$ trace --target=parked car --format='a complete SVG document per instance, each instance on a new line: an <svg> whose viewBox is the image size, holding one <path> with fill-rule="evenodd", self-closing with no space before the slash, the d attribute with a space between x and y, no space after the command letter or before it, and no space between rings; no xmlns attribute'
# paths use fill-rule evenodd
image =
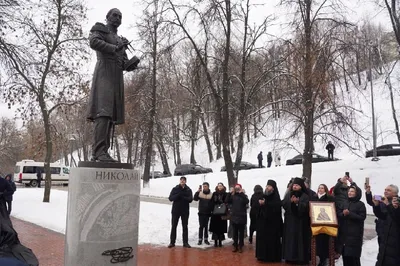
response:
<svg viewBox="0 0 400 266"><path fill-rule="evenodd" d="M170 174L164 174L163 172L159 171L154 171L154 175L154 179L168 177L172 175ZM153 178L153 173L151 170L150 173L150 179ZM143 180L143 175L142 178Z"/></svg>
<svg viewBox="0 0 400 266"><path fill-rule="evenodd" d="M377 149L377 156L391 156L400 155L400 144L384 144L386 145L379 146L375 149ZM366 153L366 158L371 157L373 157L373 150L368 150Z"/></svg>
<svg viewBox="0 0 400 266"><path fill-rule="evenodd" d="M175 176L180 175L201 174L202 173L209 173L213 172L211 168L206 168L200 165L190 164L180 164L182 165L178 165L175 170L174 173Z"/></svg>
<svg viewBox="0 0 400 266"><path fill-rule="evenodd" d="M291 165L302 164L303 159L303 155L301 154L300 154L286 161L286 165ZM324 162L331 161L329 158L318 154L312 154L312 163ZM334 161L336 161L340 159L334 158Z"/></svg>
<svg viewBox="0 0 400 266"><path fill-rule="evenodd" d="M234 166L233 167L234 170L245 170L259 168L258 165L243 161L242 161L239 167L238 168ZM226 166L222 166L221 169L221 171L226 171ZM265 168L265 166L262 167Z"/></svg>

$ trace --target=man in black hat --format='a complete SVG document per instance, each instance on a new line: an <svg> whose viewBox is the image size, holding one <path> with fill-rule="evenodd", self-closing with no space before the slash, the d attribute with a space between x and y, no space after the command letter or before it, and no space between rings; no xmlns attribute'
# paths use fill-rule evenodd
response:
<svg viewBox="0 0 400 266"><path fill-rule="evenodd" d="M170 201L173 202L172 209L171 214L172 212L172 218L171 223L172 225L170 237L170 244L167 246L170 248L175 247L176 235L176 230L178 223L180 217L181 219L183 231L182 234L183 242L183 246L187 248L191 248L188 242L188 228L189 210L189 206L193 199L192 191L186 184L186 177L182 176L180 179L180 184L173 188L170 193L169 198Z"/></svg>
<svg viewBox="0 0 400 266"><path fill-rule="evenodd" d="M98 22L91 28L89 38L91 48L96 51L97 57L97 61L93 77L87 112L87 119L94 122L94 141L92 147L92 161L111 162L117 162L107 153L110 146L110 140L112 137L112 130L115 125L124 124L124 86L123 71L131 71L135 68L128 64L129 61L125 52L130 42L117 34L117 29L121 24L122 18L122 14L118 9L114 8L107 13L106 18L107 22L106 25Z"/></svg>
<svg viewBox="0 0 400 266"><path fill-rule="evenodd" d="M283 201L283 208L285 209L285 213L283 243L283 257L287 263L293 264L308 265L311 258L311 252L310 248L311 242L311 234L309 214L309 198L305 184L303 179L296 177L293 180L289 190Z"/></svg>

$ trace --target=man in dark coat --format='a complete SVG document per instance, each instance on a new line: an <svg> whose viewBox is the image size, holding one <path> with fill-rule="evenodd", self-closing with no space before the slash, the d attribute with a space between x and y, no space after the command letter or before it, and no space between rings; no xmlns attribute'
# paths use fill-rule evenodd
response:
<svg viewBox="0 0 400 266"><path fill-rule="evenodd" d="M42 172L40 168L38 167L37 166L36 171L37 180L38 186L37 184L38 188L41 188L42 174Z"/></svg>
<svg viewBox="0 0 400 266"><path fill-rule="evenodd" d="M259 212L257 218L256 251L256 257L259 261L268 262L281 262L282 256L282 245L281 241L283 228L282 211L282 203L276 183L274 180L268 180L263 198L258 201L259 206Z"/></svg>
<svg viewBox="0 0 400 266"><path fill-rule="evenodd" d="M261 150L257 157L258 161L258 165L260 169L261 168L263 167L262 163L263 159L262 151Z"/></svg>
<svg viewBox="0 0 400 266"><path fill-rule="evenodd" d="M334 154L335 146L331 143L333 142L329 141L326 147L326 149L328 152L328 158L331 160L335 159L334 158Z"/></svg>
<svg viewBox="0 0 400 266"><path fill-rule="evenodd" d="M383 220L377 217L377 219L375 219L375 228L378 238L378 245L380 246L382 242L384 234L384 228L385 220ZM372 191L371 193L371 188L369 185L365 187L365 193L367 204L373 207L375 206L373 200ZM383 202L379 202L380 211L383 213L386 213L386 204Z"/></svg>
<svg viewBox="0 0 400 266"><path fill-rule="evenodd" d="M362 190L353 184L348 190L348 200L344 205L344 209L336 214L342 219L341 230L342 234L337 237L341 238L339 242L343 243L342 249L343 263L344 266L361 266L360 260L362 251L363 240L364 226L364 222L366 218L366 208L364 203L360 201L362 194Z"/></svg>
<svg viewBox="0 0 400 266"><path fill-rule="evenodd" d="M5 180L9 182L10 186L11 186L12 192L8 192L4 194L4 197L7 204L7 211L9 215L11 214L12 206L13 195L16 190L16 186L14 182L12 180L12 176L11 174L7 174L5 178Z"/></svg>
<svg viewBox="0 0 400 266"><path fill-rule="evenodd" d="M267 154L267 168L270 168L273 160L272 155L271 151L270 153L269 151Z"/></svg>
<svg viewBox="0 0 400 266"><path fill-rule="evenodd" d="M208 240L208 226L212 210L211 208L212 204L211 205L212 194L209 188L209 183L205 182L204 182L202 186L200 185L198 190L194 195L194 201L199 201L198 207L199 225L199 236L198 245L201 245L203 240L203 235L204 237L204 242L206 245L210 245L209 241Z"/></svg>
<svg viewBox="0 0 400 266"><path fill-rule="evenodd" d="M105 25L99 22L94 25L90 31L89 39L91 48L96 51L97 57L97 61L93 77L87 112L87 119L94 122L94 142L92 148L92 161L117 162L109 155L110 141L112 128L116 125L124 123L124 86L123 71L129 71L134 69L127 69L128 58L125 51L129 43L128 40L117 35L117 28L121 25L122 15L118 9L114 8L109 11L106 16L107 24Z"/></svg>
<svg viewBox="0 0 400 266"><path fill-rule="evenodd" d="M189 210L189 206L193 199L192 191L186 184L186 177L182 176L180 179L180 184L173 188L170 193L169 198L170 201L173 202L172 209L171 213L172 213L170 241L169 248L175 247L176 235L176 231L179 220L181 218L183 233L182 231L183 245L184 247L189 248L191 247L188 242L188 228Z"/></svg>
<svg viewBox="0 0 400 266"><path fill-rule="evenodd" d="M283 207L285 211L284 216L283 253L283 257L287 263L293 264L308 265L311 258L311 252L310 248L311 244L311 233L309 213L309 197L304 182L303 178L294 178L290 186L290 190L287 192L283 201Z"/></svg>
<svg viewBox="0 0 400 266"><path fill-rule="evenodd" d="M389 185L385 190L385 198L383 201L379 201L372 199L374 204L373 210L375 215L380 219L384 221L383 226L383 236L382 241L379 247L378 262L377 260L376 266L394 266L400 265L400 212L398 194L398 187L395 185ZM385 208L383 211L381 203L387 206Z"/></svg>
<svg viewBox="0 0 400 266"><path fill-rule="evenodd" d="M236 184L235 187L234 192L230 194L227 200L230 205L231 203L231 221L233 229L233 238L234 244L233 242L234 247L233 252L237 252L242 253L243 248L244 244L244 237L245 227L247 223L247 205L249 202L247 195L243 191L241 184Z"/></svg>

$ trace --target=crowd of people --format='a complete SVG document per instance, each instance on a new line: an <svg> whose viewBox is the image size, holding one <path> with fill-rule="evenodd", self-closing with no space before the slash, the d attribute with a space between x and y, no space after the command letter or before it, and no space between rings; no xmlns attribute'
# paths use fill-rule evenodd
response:
<svg viewBox="0 0 400 266"><path fill-rule="evenodd" d="M193 195L191 189L187 186L185 177L180 177L180 184L173 188L168 199L173 202L172 213L172 227L169 248L175 247L176 229L180 217L182 221L183 233L183 247L191 248L188 240L188 229L189 205L193 200L198 201L199 233L198 245L210 245L208 232L211 232L215 247L222 247L226 232L233 238L233 252L243 253L245 235L249 224L249 233L248 238L249 244L253 243L254 232L256 232L255 253L257 260L265 262L280 262L284 260L287 264L304 265L309 265L311 258L311 234L310 201L331 202L335 205L338 224L338 234L335 238L335 259L342 257L344 266L360 266L364 229L364 222L366 218L366 207L361 200L362 190L346 173L330 191L326 184L320 184L316 193L310 189L309 182L306 178L291 178L282 200L276 182L269 179L264 189L259 185L254 186L254 193L249 199L241 185L237 184L228 191L223 183L218 183L213 193L208 183L204 182ZM376 225L379 247L379 253L376 266L389 266L400 265L400 211L398 199L398 187L390 184L385 190L384 197L377 197L372 195L370 185L366 183L364 187L367 203L373 207L373 211L377 218ZM316 238L316 253L319 266L328 265L330 236L320 233ZM321 210L319 216L321 220L329 218L327 214ZM250 221L246 218L249 207Z"/></svg>

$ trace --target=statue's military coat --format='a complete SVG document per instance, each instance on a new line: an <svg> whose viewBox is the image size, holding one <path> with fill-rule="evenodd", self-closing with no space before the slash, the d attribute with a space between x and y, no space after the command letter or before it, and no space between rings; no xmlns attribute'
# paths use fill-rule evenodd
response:
<svg viewBox="0 0 400 266"><path fill-rule="evenodd" d="M121 51L116 52L117 45L123 42L122 37L110 31L103 23L96 23L92 28L89 35L90 47L97 52L97 61L94 72L89 100L88 104L87 117L89 120L93 120L99 117L110 117L115 124L123 124L125 119L124 114L124 87L123 72L125 63L128 61L124 47Z"/></svg>

